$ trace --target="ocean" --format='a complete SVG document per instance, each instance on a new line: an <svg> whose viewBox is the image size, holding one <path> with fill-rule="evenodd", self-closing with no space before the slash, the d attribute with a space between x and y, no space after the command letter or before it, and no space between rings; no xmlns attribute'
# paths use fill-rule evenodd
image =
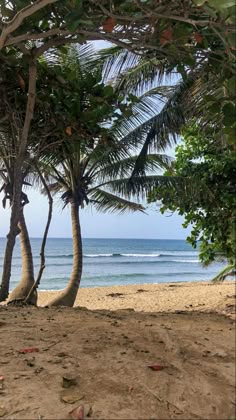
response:
<svg viewBox="0 0 236 420"><path fill-rule="evenodd" d="M198 251L193 249L183 240L130 239L83 239L83 273L81 287L91 287L134 284L175 282L186 281L202 281L209 280L223 267L222 263L215 263L207 268L203 268L198 259ZM40 285L40 290L60 290L66 286L70 274L72 262L72 240L63 238L48 238L46 252L46 266ZM13 261L11 283L11 290L15 287L20 277L21 266L20 247L17 239ZM42 240L34 237L31 241L36 273L39 265L39 251ZM0 264L2 269L5 241L2 237L0 241Z"/></svg>

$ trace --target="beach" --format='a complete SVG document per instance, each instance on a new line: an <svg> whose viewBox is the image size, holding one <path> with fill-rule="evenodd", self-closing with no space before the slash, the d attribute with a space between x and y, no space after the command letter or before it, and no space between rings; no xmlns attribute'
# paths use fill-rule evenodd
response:
<svg viewBox="0 0 236 420"><path fill-rule="evenodd" d="M176 310L187 311L211 311L227 313L234 312L231 306L232 302L232 295L235 295L236 290L234 281L227 281L217 284L210 282L184 282L180 283L150 284L88 288L81 288L78 293L75 306L85 307L91 310L117 310L130 308L136 311L153 312L175 312ZM45 306L55 294L60 293L57 291L44 291L38 293L38 306Z"/></svg>
<svg viewBox="0 0 236 420"><path fill-rule="evenodd" d="M209 283L186 283L121 286L115 287L103 287L79 290L75 308L22 307L0 306L0 351L1 357L0 380L0 417L7 419L131 419L212 419L227 420L233 417L235 410L235 281L216 285ZM39 292L39 305L45 305L55 292Z"/></svg>

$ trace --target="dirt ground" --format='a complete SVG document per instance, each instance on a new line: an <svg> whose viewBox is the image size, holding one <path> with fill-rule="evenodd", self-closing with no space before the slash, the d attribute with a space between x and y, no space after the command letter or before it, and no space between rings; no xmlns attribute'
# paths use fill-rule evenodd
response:
<svg viewBox="0 0 236 420"><path fill-rule="evenodd" d="M59 308L55 309L43 308L14 308L1 306L0 311L0 417L6 419L64 419L89 417L95 419L234 419L235 407L235 321L226 316L213 313L187 312L178 311L174 313L149 313L124 310L115 311ZM21 353L26 347L37 351L30 353ZM69 414L78 406L84 406L76 413ZM154 365L157 370L153 370L149 367Z"/></svg>

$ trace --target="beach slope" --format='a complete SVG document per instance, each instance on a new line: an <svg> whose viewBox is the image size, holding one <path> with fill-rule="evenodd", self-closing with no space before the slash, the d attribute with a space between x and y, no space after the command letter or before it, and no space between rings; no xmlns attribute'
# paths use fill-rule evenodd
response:
<svg viewBox="0 0 236 420"><path fill-rule="evenodd" d="M192 297L191 285L163 285L167 290L161 292L159 286L154 286L153 290L146 291L147 285L123 288L109 290L100 288L98 293L92 289L80 291L79 303L103 305L108 301L111 308L126 304L126 308L112 311L105 309L68 308L0 307L0 352L1 356L0 383L0 416L5 419L74 419L72 411L82 405L92 419L230 419L235 411L235 323L233 319L234 296L235 284L231 284L218 287L219 300L214 300L216 308L213 313L212 304L207 306L201 289L196 289L199 299ZM146 310L152 302L157 302L164 310L166 298L166 311L158 312L153 304L150 311ZM186 303L178 297L179 290L188 290ZM213 296L214 287L205 285L205 289ZM187 306L186 310L181 309L183 305ZM134 311L135 304L139 310ZM125 296L116 294L122 292Z"/></svg>

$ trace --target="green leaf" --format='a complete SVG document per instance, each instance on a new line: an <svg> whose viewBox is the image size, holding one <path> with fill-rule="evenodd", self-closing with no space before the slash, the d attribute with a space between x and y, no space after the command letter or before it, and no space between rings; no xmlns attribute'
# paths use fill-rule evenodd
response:
<svg viewBox="0 0 236 420"><path fill-rule="evenodd" d="M87 27L92 27L94 26L94 22L91 20L85 20L81 19L77 21L80 25L89 26Z"/></svg>
<svg viewBox="0 0 236 420"><path fill-rule="evenodd" d="M114 93L112 86L108 85L104 87L103 91L103 95L106 97L111 97Z"/></svg>
<svg viewBox="0 0 236 420"><path fill-rule="evenodd" d="M194 0L194 2L197 6L201 6L207 1L205 0Z"/></svg>
<svg viewBox="0 0 236 420"><path fill-rule="evenodd" d="M217 9L225 9L235 5L235 0L208 0L208 3L213 7Z"/></svg>
<svg viewBox="0 0 236 420"><path fill-rule="evenodd" d="M236 115L235 111L235 107L233 103L229 102L223 106L222 110L224 115L223 122L225 126L230 126L234 124L235 122L235 115Z"/></svg>
<svg viewBox="0 0 236 420"><path fill-rule="evenodd" d="M231 47L235 47L236 45L236 38L235 33L232 33L228 35L227 38L228 42L230 46Z"/></svg>
<svg viewBox="0 0 236 420"><path fill-rule="evenodd" d="M69 22L68 26L67 24L69 30L73 32L76 31L76 28L77 30L80 24L80 20L75 20L70 22Z"/></svg>
<svg viewBox="0 0 236 420"><path fill-rule="evenodd" d="M209 105L209 109L208 107L210 113L213 115L217 113L218 113L220 108L218 103L213 103L210 107Z"/></svg>
<svg viewBox="0 0 236 420"><path fill-rule="evenodd" d="M236 81L235 77L233 77L228 80L227 81L227 85L228 91L232 93L233 94L235 94L236 88Z"/></svg>
<svg viewBox="0 0 236 420"><path fill-rule="evenodd" d="M204 98L205 101L208 102L216 102L217 101L214 95L205 95Z"/></svg>
<svg viewBox="0 0 236 420"><path fill-rule="evenodd" d="M225 134L227 138L227 143L231 145L234 145L235 144L236 132L236 128L234 127L230 127L226 126L223 131L224 131Z"/></svg>

